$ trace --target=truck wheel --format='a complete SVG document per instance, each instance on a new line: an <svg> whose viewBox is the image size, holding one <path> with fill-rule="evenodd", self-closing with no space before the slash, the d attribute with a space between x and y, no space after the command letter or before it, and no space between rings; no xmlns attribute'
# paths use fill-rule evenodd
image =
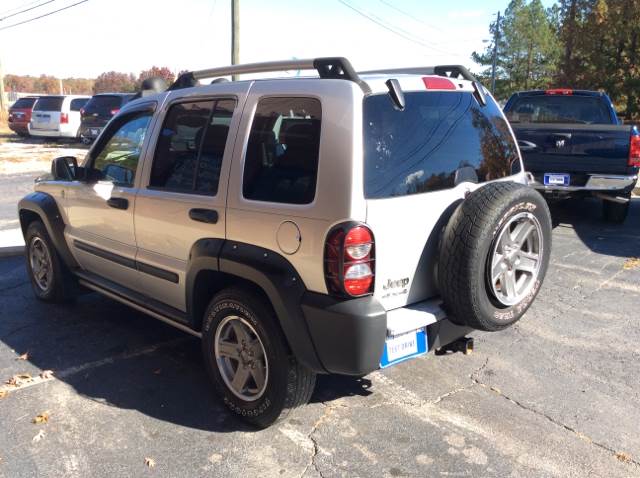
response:
<svg viewBox="0 0 640 478"><path fill-rule="evenodd" d="M444 302L444 306L454 323L486 331L498 331L511 325L522 317L538 293L547 270L551 246L551 219L548 207L541 195L531 188L512 182L498 182L488 184L471 193L457 208L446 227L441 241L441 255L438 270L440 289Z"/></svg>
<svg viewBox="0 0 640 478"><path fill-rule="evenodd" d="M608 222L613 223L621 224L625 221L628 214L630 202L622 203L612 202L614 201L603 200L602 204L603 208L603 219ZM630 199L632 195L628 194L627 198Z"/></svg>
<svg viewBox="0 0 640 478"><path fill-rule="evenodd" d="M221 291L210 302L204 319L202 344L205 365L217 391L227 407L244 420L260 428L265 428L286 417L292 409L308 402L315 386L316 374L297 362L291 353L271 307L253 293L235 288Z"/></svg>
<svg viewBox="0 0 640 478"><path fill-rule="evenodd" d="M25 249L26 264L33 291L38 299L48 302L61 303L69 301L75 294L75 280L70 272L62 262L42 222L36 221L30 223L27 229L25 240L26 244Z"/></svg>

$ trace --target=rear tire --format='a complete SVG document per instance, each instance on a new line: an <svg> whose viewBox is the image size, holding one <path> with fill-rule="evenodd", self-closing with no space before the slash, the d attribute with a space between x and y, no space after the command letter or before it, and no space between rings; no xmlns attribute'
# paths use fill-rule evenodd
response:
<svg viewBox="0 0 640 478"><path fill-rule="evenodd" d="M606 200L603 200L602 204L603 218L606 222L618 224L624 223L628 214L630 205L630 201L623 203L625 204ZM631 195L629 194L624 197L630 200Z"/></svg>
<svg viewBox="0 0 640 478"><path fill-rule="evenodd" d="M548 207L542 196L530 187L511 182L497 182L485 185L468 195L455 211L445 229L441 244L441 255L438 270L440 289L446 309L454 323L486 331L497 331L512 325L522 317L536 296L542 284L548 266L551 244L551 219Z"/></svg>
<svg viewBox="0 0 640 478"><path fill-rule="evenodd" d="M206 368L218 394L228 408L245 421L260 428L265 428L286 417L291 410L308 402L315 386L316 374L299 363L290 351L283 333L269 304L253 293L243 289L231 288L222 291L213 297L207 309L203 326L202 349Z"/></svg>
<svg viewBox="0 0 640 478"><path fill-rule="evenodd" d="M25 237L25 255L27 271L31 282L33 291L37 298L45 302L62 303L67 302L75 296L76 288L76 280L61 260L49 236L43 223L39 221L29 223Z"/></svg>

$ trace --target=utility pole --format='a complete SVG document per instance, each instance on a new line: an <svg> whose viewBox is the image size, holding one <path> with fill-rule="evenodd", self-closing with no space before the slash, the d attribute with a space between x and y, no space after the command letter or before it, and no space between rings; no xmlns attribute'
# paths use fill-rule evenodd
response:
<svg viewBox="0 0 640 478"><path fill-rule="evenodd" d="M0 116L4 115L3 114L7 109L4 86L4 78L1 61L0 62Z"/></svg>
<svg viewBox="0 0 640 478"><path fill-rule="evenodd" d="M59 80L59 85L60 95L64 95L63 83L61 77Z"/></svg>
<svg viewBox="0 0 640 478"><path fill-rule="evenodd" d="M240 27L239 23L240 19L239 12L239 0L231 0L231 10L232 24L231 41L232 45L231 52L231 62L233 66L239 63L239 41ZM236 81L240 78L237 74L232 75L232 80Z"/></svg>
<svg viewBox="0 0 640 478"><path fill-rule="evenodd" d="M498 43L500 38L500 26L501 14L498 10L497 17L496 26L494 36L494 44L492 65L491 84L491 91L492 95L495 94L496 71Z"/></svg>

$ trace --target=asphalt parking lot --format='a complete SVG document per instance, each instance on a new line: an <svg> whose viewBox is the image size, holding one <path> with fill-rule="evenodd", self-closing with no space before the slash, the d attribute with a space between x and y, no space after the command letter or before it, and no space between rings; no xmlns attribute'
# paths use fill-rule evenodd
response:
<svg viewBox="0 0 640 478"><path fill-rule="evenodd" d="M619 477L640 476L640 382L638 375L640 348L640 264L630 259L640 256L640 199L634 199L631 214L623 227L600 223L599 202L569 203L554 208L553 259L543 289L527 315L512 329L494 334L475 333L476 349L472 355L426 356L362 378L320 377L311 404L295 412L287 421L264 431L254 431L226 413L210 388L201 363L198 341L153 319L96 294L83 295L74 305L48 306L33 299L21 257L0 259L0 377L3 381L25 372L36 378L18 388L5 386L9 393L0 400L0 477L55 476L290 476L301 477L364 476L596 476ZM47 412L48 423L31 423L35 416ZM54 378L39 378L43 370L53 370ZM151 469L144 463L147 457L156 464Z"/></svg>

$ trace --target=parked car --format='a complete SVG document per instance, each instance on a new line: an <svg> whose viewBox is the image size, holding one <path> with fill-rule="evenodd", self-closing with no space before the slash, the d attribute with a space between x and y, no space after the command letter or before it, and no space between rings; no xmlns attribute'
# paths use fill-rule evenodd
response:
<svg viewBox="0 0 640 478"><path fill-rule="evenodd" d="M10 129L20 136L29 136L29 124L31 117L34 104L38 98L37 96L26 97L20 98L9 108L8 125Z"/></svg>
<svg viewBox="0 0 640 478"><path fill-rule="evenodd" d="M523 157L526 170L531 172L535 179L533 186L549 197L557 198L595 196L603 200L603 216L605 220L619 223L624 222L628 212L631 193L636 183L640 164L640 132L636 126L621 124L609 97L602 92L566 89L552 89L518 92L511 96L504 109L516 135Z"/></svg>
<svg viewBox="0 0 640 478"><path fill-rule="evenodd" d="M62 95L58 96L41 96L34 104L31 120L29 124L29 132L32 136L58 138L79 138L81 120L80 115L80 110L87 102L90 98L89 96L69 95Z"/></svg>
<svg viewBox="0 0 640 478"><path fill-rule="evenodd" d="M205 366L222 400L234 414L260 427L268 426L311 398L317 372L360 376L434 350L472 349L471 330L502 331L520 320L536 296L546 273L551 245L551 220L546 202L527 182L515 139L499 106L465 68L453 65L357 74L345 58L320 58L218 68L182 74L167 92L146 95L125 105L104 129L80 166L75 158L54 159L51 179L36 183L35 192L20 200L19 215L26 243L27 266L34 293L41 300L55 302L72 296L78 283L201 338ZM226 75L316 68L320 78L271 79L198 84L198 80Z"/></svg>
<svg viewBox="0 0 640 478"><path fill-rule="evenodd" d="M89 144L97 138L103 128L114 115L117 114L124 105L133 98L134 94L114 93L106 93L104 94L98 94L93 96L80 111L81 115L81 131L80 135L84 143Z"/></svg>

